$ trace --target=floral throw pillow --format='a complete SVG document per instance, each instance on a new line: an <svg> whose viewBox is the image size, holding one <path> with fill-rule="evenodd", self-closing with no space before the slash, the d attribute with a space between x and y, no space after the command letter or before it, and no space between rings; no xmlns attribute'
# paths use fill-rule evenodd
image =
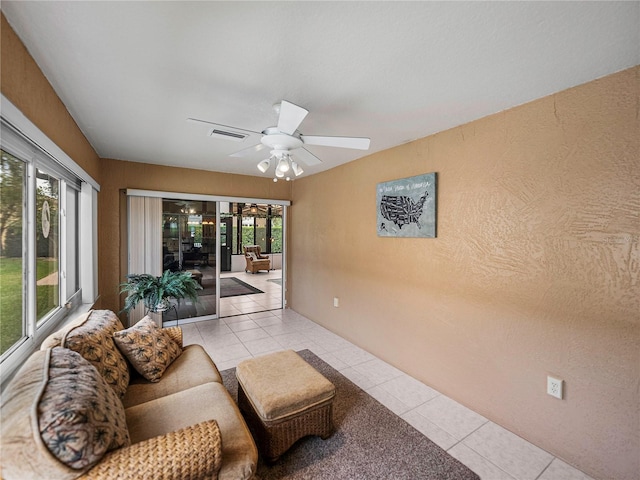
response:
<svg viewBox="0 0 640 480"><path fill-rule="evenodd" d="M95 367L77 353L69 349L57 347L50 350L48 370L48 380L37 406L38 424L41 437L48 450L62 462L71 468L81 470L91 467L101 459L107 451L129 445L130 441L123 404Z"/></svg>
<svg viewBox="0 0 640 480"><path fill-rule="evenodd" d="M149 316L146 316L137 323L128 329L116 332L112 335L117 346L123 354L130 362L137 372L151 382L158 382L166 369L182 352L181 347L172 340L170 336L161 329L156 324Z"/></svg>
<svg viewBox="0 0 640 480"><path fill-rule="evenodd" d="M117 316L110 310L93 310L86 315L59 331L48 337L42 344L42 350L59 346L68 348L80 354L98 370L105 380L121 398L124 396L130 380L128 367L125 359L115 345L112 338L112 333L124 328Z"/></svg>

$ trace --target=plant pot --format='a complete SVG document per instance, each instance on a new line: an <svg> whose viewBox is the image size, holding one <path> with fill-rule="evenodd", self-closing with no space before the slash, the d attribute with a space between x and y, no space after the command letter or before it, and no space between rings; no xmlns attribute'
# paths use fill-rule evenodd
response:
<svg viewBox="0 0 640 480"><path fill-rule="evenodd" d="M166 311L170 308L170 304L168 300L164 298L164 300L152 307L149 307L149 312L156 313L161 313Z"/></svg>

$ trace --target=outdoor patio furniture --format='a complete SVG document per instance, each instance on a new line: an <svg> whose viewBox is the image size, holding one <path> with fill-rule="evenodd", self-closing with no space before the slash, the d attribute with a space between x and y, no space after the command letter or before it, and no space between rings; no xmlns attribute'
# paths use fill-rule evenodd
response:
<svg viewBox="0 0 640 480"><path fill-rule="evenodd" d="M260 270L264 270L269 271L271 267L269 256L263 255L261 254L261 250L259 245L251 245L247 246L243 246L244 250L246 262L246 266L245 271L254 274Z"/></svg>

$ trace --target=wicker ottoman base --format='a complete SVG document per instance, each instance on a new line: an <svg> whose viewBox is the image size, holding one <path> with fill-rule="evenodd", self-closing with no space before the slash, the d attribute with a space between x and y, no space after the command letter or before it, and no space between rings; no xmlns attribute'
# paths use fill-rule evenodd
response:
<svg viewBox="0 0 640 480"><path fill-rule="evenodd" d="M313 408L288 418L272 422L261 419L248 400L243 389L239 385L238 392L238 404L243 415L265 460L270 463L274 463L298 440L306 436L313 435L320 436L323 440L331 436L334 432L333 417L333 400L328 401L323 404L314 406Z"/></svg>
<svg viewBox="0 0 640 480"><path fill-rule="evenodd" d="M334 431L333 416L333 408L334 392L324 401L312 403L307 407L297 408L294 413L273 419L264 418L256 409L252 401L256 401L255 385L243 385L239 380L238 385L238 405L253 435L257 445L264 459L268 462L273 463L297 441L305 436L316 435L324 439L328 438ZM294 376L298 359L293 358L294 362L280 372L273 372L273 362L270 374L280 373L281 378ZM319 373L315 372L323 381L329 383ZM298 362L303 362L308 369L308 365L300 357ZM282 352L282 359L286 360L286 352ZM254 359L247 362L259 362L260 359ZM299 390L304 390L305 386L301 384ZM254 364L254 368L260 368L259 364ZM277 353L272 355L277 357Z"/></svg>

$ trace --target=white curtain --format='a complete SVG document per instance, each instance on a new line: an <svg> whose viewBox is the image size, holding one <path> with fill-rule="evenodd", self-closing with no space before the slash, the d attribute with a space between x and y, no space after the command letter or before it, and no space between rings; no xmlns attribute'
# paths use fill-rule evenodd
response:
<svg viewBox="0 0 640 480"><path fill-rule="evenodd" d="M150 274L158 277L162 272L162 199L153 197L128 196L128 274ZM129 325L133 325L144 316L144 305L141 303L129 313ZM161 314L151 314L152 318L161 326L162 321Z"/></svg>

